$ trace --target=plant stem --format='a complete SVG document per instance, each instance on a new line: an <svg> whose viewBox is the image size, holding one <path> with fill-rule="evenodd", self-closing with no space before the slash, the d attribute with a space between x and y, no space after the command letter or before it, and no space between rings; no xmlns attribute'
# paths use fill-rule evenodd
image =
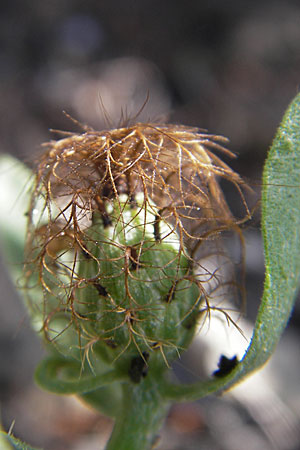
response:
<svg viewBox="0 0 300 450"><path fill-rule="evenodd" d="M123 383L123 406L119 416L116 419L115 425L110 439L105 450L150 450L155 443L156 437L168 410L169 404L160 396L158 386L159 380L149 375L138 384L128 383Z"/></svg>

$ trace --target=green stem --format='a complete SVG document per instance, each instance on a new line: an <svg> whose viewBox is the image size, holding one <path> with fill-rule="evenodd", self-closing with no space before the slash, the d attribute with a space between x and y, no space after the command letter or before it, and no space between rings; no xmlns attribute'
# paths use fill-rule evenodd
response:
<svg viewBox="0 0 300 450"><path fill-rule="evenodd" d="M158 386L159 381L149 375L138 384L128 383L123 383L123 406L118 417L116 419L115 425L110 439L105 450L150 450L155 443L157 435L168 410L169 404L160 397Z"/></svg>
<svg viewBox="0 0 300 450"><path fill-rule="evenodd" d="M95 409L103 415L114 418L119 414L122 399L121 396L121 385L118 383L111 383L90 392L84 393L79 396L84 402L89 405Z"/></svg>

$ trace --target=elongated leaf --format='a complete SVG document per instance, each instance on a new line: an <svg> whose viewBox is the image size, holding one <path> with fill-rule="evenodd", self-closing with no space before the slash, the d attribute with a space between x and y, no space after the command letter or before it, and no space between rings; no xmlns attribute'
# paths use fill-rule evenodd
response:
<svg viewBox="0 0 300 450"><path fill-rule="evenodd" d="M283 331L287 324L292 310L299 285L300 273L300 95L298 95L289 107L283 119L268 155L265 166L263 176L262 211L262 229L264 244L266 270L264 292L251 344L240 371L240 376L244 376L264 364L273 352Z"/></svg>

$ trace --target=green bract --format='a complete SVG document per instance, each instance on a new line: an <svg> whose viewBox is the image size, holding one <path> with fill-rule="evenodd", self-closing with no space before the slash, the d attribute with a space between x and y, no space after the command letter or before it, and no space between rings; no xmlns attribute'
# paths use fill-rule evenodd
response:
<svg viewBox="0 0 300 450"><path fill-rule="evenodd" d="M62 252L54 258L50 255L42 268L43 283L48 287L44 295L44 305L41 309L39 296L35 296L36 304L31 304L34 320L41 325L47 314L47 326L45 330L48 340L64 355L68 357L73 356L79 360L85 355L93 369L99 356L106 363L116 362L120 364L123 359L139 357L147 361L150 354L158 353L165 366L177 356L179 351L187 346L193 334L200 305L201 292L196 281L191 276L190 262L180 247L180 242L176 232L162 219L157 225L155 221L157 216L154 205L148 206L143 199L132 206L128 202L128 198L124 197L111 204L110 223L104 227L101 215L95 212L89 227L85 230L84 247L78 251L74 268L74 258L76 253L74 249ZM55 266L60 260L67 272L74 275L71 297L68 290L59 291L61 285L65 283L66 273L55 272ZM153 229L159 225L160 239L155 239ZM54 268L49 270L50 263Z"/></svg>

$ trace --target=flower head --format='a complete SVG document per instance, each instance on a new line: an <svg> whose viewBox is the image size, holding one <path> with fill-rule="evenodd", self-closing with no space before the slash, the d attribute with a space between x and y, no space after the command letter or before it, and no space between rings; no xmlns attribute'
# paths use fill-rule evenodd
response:
<svg viewBox="0 0 300 450"><path fill-rule="evenodd" d="M89 130L82 134L69 135L63 139L45 144L46 151L38 163L30 208L27 249L27 284L33 317L48 339L61 351L90 358L91 350L96 357L106 361L116 361L125 355L135 359L137 353L145 362L157 348L164 362L174 358L178 350L187 346L195 330L196 321L202 311L209 311L209 296L199 274L203 269L200 258L202 246L209 240L217 240L221 231L238 228L238 222L232 215L219 185L219 178L231 181L240 193L241 178L222 161L214 152L235 156L222 146L228 141L223 137L201 133L198 129L172 125L137 124L130 127L100 132ZM214 278L214 273L207 270L208 279Z"/></svg>

